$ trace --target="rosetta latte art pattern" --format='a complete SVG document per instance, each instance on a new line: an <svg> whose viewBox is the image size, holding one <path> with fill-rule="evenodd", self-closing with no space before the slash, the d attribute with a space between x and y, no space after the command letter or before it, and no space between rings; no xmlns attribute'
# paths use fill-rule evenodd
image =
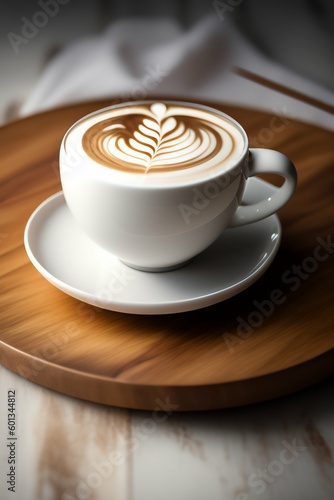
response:
<svg viewBox="0 0 334 500"><path fill-rule="evenodd" d="M225 130L213 124L207 119L187 116L185 107L180 114L174 112L161 102L148 105L142 105L139 111L122 114L111 116L92 125L83 135L83 147L87 155L100 164L119 170L134 173L142 173L165 172L190 168L209 161L228 157L234 146L233 137Z"/></svg>

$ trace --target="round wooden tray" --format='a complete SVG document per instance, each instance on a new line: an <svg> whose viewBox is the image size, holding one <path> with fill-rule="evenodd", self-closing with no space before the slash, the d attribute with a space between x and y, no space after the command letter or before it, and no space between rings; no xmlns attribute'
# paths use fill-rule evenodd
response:
<svg viewBox="0 0 334 500"><path fill-rule="evenodd" d="M37 383L69 395L105 404L133 408L171 411L212 409L252 403L288 394L321 380L334 372L333 298L334 262L331 234L332 227L333 161L333 134L313 126L253 110L208 102L239 120L249 134L251 145L277 149L294 160L299 176L298 189L292 200L279 213L283 229L282 244L273 264L259 281L240 294L222 303L194 312L161 316L137 316L101 310L71 298L49 284L30 263L23 246L23 232L29 216L42 201L60 189L57 158L61 139L66 130L75 120L91 111L111 104L113 100L103 100L60 108L11 123L0 129L1 159L1 239L0 361L6 367Z"/></svg>

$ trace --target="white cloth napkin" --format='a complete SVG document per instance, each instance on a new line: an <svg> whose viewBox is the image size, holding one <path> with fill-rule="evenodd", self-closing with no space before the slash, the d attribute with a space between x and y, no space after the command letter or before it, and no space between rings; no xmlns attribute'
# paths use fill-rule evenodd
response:
<svg viewBox="0 0 334 500"><path fill-rule="evenodd" d="M316 107L248 80L234 72L235 67L243 68L328 104L334 105L334 93L322 86L295 73L265 57L227 20L222 21L213 13L188 30L184 30L174 21L162 18L150 19L125 19L114 22L101 34L81 39L69 46L49 63L34 90L21 109L22 116L68 103L104 97L127 97L130 101L155 95L182 96L196 100L202 98L267 110L272 113L290 116L334 130L334 120L333 115Z"/></svg>

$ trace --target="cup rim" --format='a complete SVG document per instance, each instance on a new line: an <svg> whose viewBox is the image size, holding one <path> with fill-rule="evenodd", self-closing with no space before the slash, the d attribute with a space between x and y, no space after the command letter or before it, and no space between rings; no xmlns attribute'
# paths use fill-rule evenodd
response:
<svg viewBox="0 0 334 500"><path fill-rule="evenodd" d="M238 130L242 136L244 142L242 150L239 156L231 164L224 166L223 170L199 179L191 180L183 179L178 182L166 182L162 184L133 183L129 178L124 180L112 178L112 176L104 174L108 168L100 164L94 164L95 174L105 182L113 184L121 187L150 190L169 189L175 189L193 186L195 187L214 180L232 172L244 159L249 149L249 143L247 133L238 121L226 113L212 106L190 101L184 101L175 99L143 99L132 101L125 101L120 103L112 104L94 111L83 116L74 122L66 131L62 139L60 149L66 153L66 142L73 129L86 120L86 119L112 109L123 108L130 105L134 106L137 105L160 102L166 104L197 108L222 117L233 124Z"/></svg>

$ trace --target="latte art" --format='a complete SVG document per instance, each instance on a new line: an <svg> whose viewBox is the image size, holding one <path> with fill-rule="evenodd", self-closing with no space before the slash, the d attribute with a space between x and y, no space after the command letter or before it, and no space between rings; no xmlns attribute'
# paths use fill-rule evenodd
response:
<svg viewBox="0 0 334 500"><path fill-rule="evenodd" d="M234 146L233 137L225 130L215 126L207 120L180 114L171 116L166 105L161 103L156 103L143 108L143 112L111 117L95 124L88 129L83 137L83 147L86 153L94 160L105 166L134 173L166 172L175 169L179 170L193 167L215 158L228 157Z"/></svg>
<svg viewBox="0 0 334 500"><path fill-rule="evenodd" d="M211 170L219 167L228 160L233 161L233 155L239 155L243 145L243 140L240 132L229 122L220 116L198 108L183 106L171 103L157 103L128 104L127 106L111 108L91 119L82 136L82 147L87 156L99 164L124 173L133 174L146 174L150 176L178 173L191 169L195 175L196 167L201 171L208 168Z"/></svg>

